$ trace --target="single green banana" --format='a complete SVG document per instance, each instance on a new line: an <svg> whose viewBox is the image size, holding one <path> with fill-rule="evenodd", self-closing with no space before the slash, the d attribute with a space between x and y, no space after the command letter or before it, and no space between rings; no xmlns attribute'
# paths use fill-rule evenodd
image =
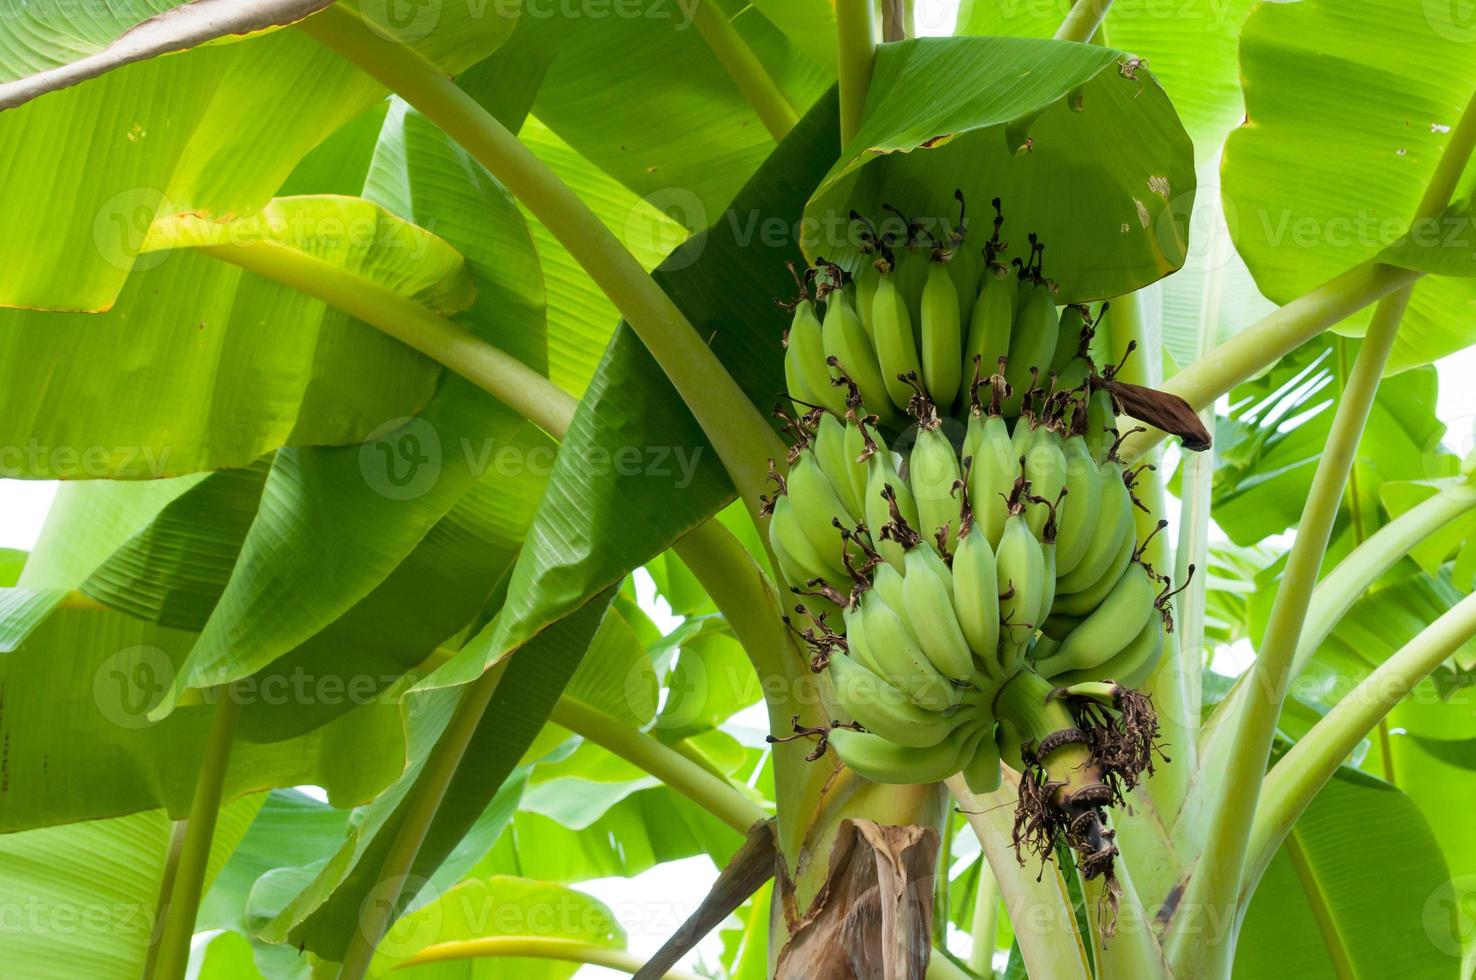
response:
<svg viewBox="0 0 1476 980"><path fill-rule="evenodd" d="M1057 539L1057 575L1064 577L1077 567L1098 531L1097 522L1101 507L1102 483L1098 464L1093 458L1084 438L1080 436L1072 436L1066 440L1063 448L1067 467L1066 489L1067 495L1061 506Z"/></svg>
<svg viewBox="0 0 1476 980"><path fill-rule="evenodd" d="M855 383L865 410L877 414L880 420L890 425L898 424L901 418L892 404L886 383L870 337L845 290L834 290L830 295L822 331L823 348L826 357L835 359L832 370L842 371Z"/></svg>
<svg viewBox="0 0 1476 980"><path fill-rule="evenodd" d="M897 287L906 304L915 344L921 346L921 300L931 262L929 257L930 249L914 238L904 247L894 251L894 276Z"/></svg>
<svg viewBox="0 0 1476 980"><path fill-rule="evenodd" d="M854 306L869 337L874 337L873 314L873 303L877 285L882 276L875 263L875 255L873 251L863 250L860 265L855 274L854 281Z"/></svg>
<svg viewBox="0 0 1476 980"><path fill-rule="evenodd" d="M858 664L879 677L883 676L883 668L871 657L871 645L865 640L864 621L858 599L854 596L852 601L842 613L849 656Z"/></svg>
<svg viewBox="0 0 1476 980"><path fill-rule="evenodd" d="M1039 425L1025 456L1025 476L1031 482L1032 494L1045 502L1031 502L1027 509L1027 520L1032 532L1039 537L1066 485L1069 471L1061 434L1051 425Z"/></svg>
<svg viewBox="0 0 1476 980"><path fill-rule="evenodd" d="M1120 465L1110 460L1098 465L1101 489L1099 512L1095 531L1082 557L1071 571L1062 575L1058 587L1058 595L1075 593L1090 587L1104 577L1121 552L1124 542L1130 542L1135 538L1136 532L1131 500L1124 482Z"/></svg>
<svg viewBox="0 0 1476 980"><path fill-rule="evenodd" d="M908 485L899 475L892 454L883 446L868 459L868 480L864 504L867 527L873 530L873 544L884 558L900 571L904 565L904 550L898 542L880 537L880 529L893 519L886 491L890 488L902 518L913 528L920 526L917 504Z"/></svg>
<svg viewBox="0 0 1476 980"><path fill-rule="evenodd" d="M943 742L926 748L909 748L891 741L878 734L837 728L829 733L829 743L847 766L866 779L880 783L914 785L939 782L958 772L970 752L977 748L982 736L993 727L993 722L976 718L956 728Z"/></svg>
<svg viewBox="0 0 1476 980"><path fill-rule="evenodd" d="M788 476L788 496L799 524L815 549L832 569L848 578L841 555L847 550L835 522L847 527L854 524L832 483L823 470L813 450L802 447L791 464Z"/></svg>
<svg viewBox="0 0 1476 980"><path fill-rule="evenodd" d="M1000 628L999 588L995 554L982 528L972 522L967 532L962 534L952 562L952 574L954 589L954 610L961 630L971 649L988 669L995 667Z"/></svg>
<svg viewBox="0 0 1476 980"><path fill-rule="evenodd" d="M1004 533L996 552L996 576L1001 593L1000 610L1002 622L1000 644L1001 664L1007 671L1015 665L1040 624L1039 614L1045 583L1046 562L1039 540L1030 532L1028 524L1017 503L1006 521Z"/></svg>
<svg viewBox="0 0 1476 980"><path fill-rule="evenodd" d="M904 610L913 632L929 661L944 677L960 682L967 680L975 669L971 650L955 613L951 579L945 566L941 577L926 555L933 553L929 546L919 545L907 551L904 580L904 605L894 608Z"/></svg>
<svg viewBox="0 0 1476 980"><path fill-rule="evenodd" d="M903 692L852 657L843 655L831 657L829 664L832 686L839 706L866 729L900 745L917 748L930 747L947 738L967 716L961 711L937 712L918 707Z"/></svg>
<svg viewBox="0 0 1476 980"><path fill-rule="evenodd" d="M1082 336L1088 325L1087 315L1083 312L1085 308L1074 303L1063 308L1059 319L1057 343L1048 369L1062 375L1070 361L1076 359L1082 343ZM1058 388L1066 388L1058 383Z"/></svg>
<svg viewBox="0 0 1476 980"><path fill-rule="evenodd" d="M906 609L904 578L903 574L890 564L884 564L877 567L873 573L872 588L894 609Z"/></svg>
<svg viewBox="0 0 1476 980"><path fill-rule="evenodd" d="M1112 562L1099 580L1086 588L1072 593L1057 593L1055 609L1062 614L1085 617L1098 607L1112 591L1127 570L1135 551L1137 542L1135 529L1121 541Z"/></svg>
<svg viewBox="0 0 1476 980"><path fill-rule="evenodd" d="M1028 654L1029 660L1038 661L1050 657L1060 647L1060 640L1043 631L1031 644Z"/></svg>
<svg viewBox="0 0 1476 980"><path fill-rule="evenodd" d="M1163 623L1160 616L1154 615L1128 645L1107 661L1093 668L1066 671L1057 675L1048 675L1052 681L1062 686L1099 680L1111 680L1133 689L1143 682L1156 665L1165 643Z"/></svg>
<svg viewBox="0 0 1476 980"><path fill-rule="evenodd" d="M1056 599L1057 582L1056 569L1056 547L1055 540L1049 534L1039 542L1044 563L1044 575L1043 586L1036 614L1031 621L1038 626L1046 621L1050 614Z"/></svg>
<svg viewBox="0 0 1476 980"><path fill-rule="evenodd" d="M1082 358L1072 358L1057 372L1056 385L1057 391L1075 391L1081 388L1090 376L1092 372L1090 363Z"/></svg>
<svg viewBox="0 0 1476 980"><path fill-rule="evenodd" d="M1118 423L1110 393L1104 389L1095 389L1088 398L1087 427L1084 437L1093 457L1099 462L1106 461L1109 450L1116 441Z"/></svg>
<svg viewBox="0 0 1476 980"><path fill-rule="evenodd" d="M790 586L800 588L815 579L823 579L833 584L843 580L815 547L801 525L788 495L782 495L777 498L769 527L769 541L784 576Z"/></svg>
<svg viewBox="0 0 1476 980"><path fill-rule="evenodd" d="M864 519L864 508L861 496L852 480L852 472L855 467L847 457L847 443L846 424L829 412L821 414L812 445L814 455L821 469L849 517L845 523L848 529Z"/></svg>
<svg viewBox="0 0 1476 980"><path fill-rule="evenodd" d="M1096 668L1111 659L1130 645L1151 619L1159 618L1155 603L1160 585L1141 564L1135 563L1124 572L1116 586L1093 612L1061 642L1060 648L1049 658L1040 662L1037 669L1047 677L1070 670L1087 670Z"/></svg>
<svg viewBox="0 0 1476 980"><path fill-rule="evenodd" d="M995 731L991 730L977 743L972 758L964 763L962 770L965 782L971 792L978 794L992 793L1000 787L1002 781L1001 754Z"/></svg>
<svg viewBox="0 0 1476 980"><path fill-rule="evenodd" d="M1040 386L1045 387L1059 333L1059 318L1049 287L1042 282L1032 286L1016 316L1013 326L1006 379L1015 391L1006 404L1006 414L1016 414L1020 411L1023 394L1031 385L1031 369L1035 368Z"/></svg>
<svg viewBox="0 0 1476 980"><path fill-rule="evenodd" d="M953 490L960 477L959 459L952 443L942 431L935 414L927 413L920 419L916 439L908 459L908 482L917 506L919 523L915 528L932 548L937 548L936 532L942 527L947 527L946 546L951 549L956 539L960 513L959 501Z"/></svg>
<svg viewBox="0 0 1476 980"><path fill-rule="evenodd" d="M964 351L965 364L971 369L977 355L986 371L992 371L1000 358L1009 354L1014 313L1015 284L1008 278L1008 269L995 263L986 262L977 297L970 313L969 334Z"/></svg>
<svg viewBox="0 0 1476 980"><path fill-rule="evenodd" d="M877 285L873 303L873 328L876 352L886 389L894 406L905 411L914 390L903 378L910 373L921 376L921 366L907 302L898 286L895 275L883 274Z"/></svg>
<svg viewBox="0 0 1476 980"><path fill-rule="evenodd" d="M796 306L787 339L785 362L786 381L791 397L809 404L796 406L798 414L803 414L807 407L820 405L842 416L845 410L844 393L830 383L831 376L823 343L823 329L811 300L802 298Z"/></svg>
<svg viewBox="0 0 1476 980"><path fill-rule="evenodd" d="M974 519L982 528L992 548L997 548L1002 536L1009 510L1007 499L1020 473L1019 457L1013 450L1007 424L1001 415L988 414L980 417L971 418L971 426L978 420L979 434L970 472L968 491Z"/></svg>
<svg viewBox="0 0 1476 980"><path fill-rule="evenodd" d="M941 712L958 703L961 695L958 689L933 667L904 618L905 608L901 615L874 589L864 593L860 601L865 644L869 652L869 659L877 664L879 675L904 692L918 706Z"/></svg>
<svg viewBox="0 0 1476 980"><path fill-rule="evenodd" d="M921 298L920 311L922 378L933 401L944 408L953 404L959 392L963 370L962 329L958 292L945 260L930 262Z"/></svg>
<svg viewBox="0 0 1476 980"><path fill-rule="evenodd" d="M868 477L868 467L867 460L875 443L866 427L868 423L862 421L858 410L847 411L844 432L843 449L846 461L848 478L856 498L862 505L862 518L865 519L865 507Z"/></svg>

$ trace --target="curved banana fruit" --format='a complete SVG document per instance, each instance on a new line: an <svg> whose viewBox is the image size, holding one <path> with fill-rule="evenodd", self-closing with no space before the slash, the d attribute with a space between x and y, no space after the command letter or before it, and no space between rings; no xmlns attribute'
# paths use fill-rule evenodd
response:
<svg viewBox="0 0 1476 980"><path fill-rule="evenodd" d="M978 293L970 314L968 339L963 352L965 363L971 366L977 355L985 370L992 370L1000 358L1009 355L1014 314L1015 284L1008 279L1008 269L997 264L986 262Z"/></svg>
<svg viewBox="0 0 1476 980"><path fill-rule="evenodd" d="M959 391L963 371L962 328L958 293L944 260L930 262L920 304L922 378L931 397L937 405L946 407L954 403Z"/></svg>
<svg viewBox="0 0 1476 980"><path fill-rule="evenodd" d="M836 521L848 527L854 524L834 487L822 468L813 450L806 448L800 451L791 465L787 480L789 498L799 524L815 549L832 569L848 578L842 558L846 546L835 526Z"/></svg>
<svg viewBox="0 0 1476 980"><path fill-rule="evenodd" d="M886 424L896 424L901 420L891 401L883 374L870 337L845 290L836 290L830 293L827 311L822 328L822 342L825 358L835 358L835 367L846 374L856 385L866 411L874 412Z"/></svg>
<svg viewBox="0 0 1476 980"><path fill-rule="evenodd" d="M827 412L821 415L812 443L813 453L822 471L850 518L845 524L849 527L863 520L864 510L861 497L852 479L852 471L855 467L846 457L846 426L835 416Z"/></svg>
<svg viewBox="0 0 1476 980"><path fill-rule="evenodd" d="M1117 585L1119 581L1128 570L1136 549L1136 530L1124 537L1108 568L1098 581L1084 589L1068 594L1058 594L1055 605L1056 611L1064 615L1086 617L1101 604Z"/></svg>
<svg viewBox="0 0 1476 980"><path fill-rule="evenodd" d="M946 543L950 550L956 540L960 514L960 503L953 490L960 477L959 458L950 440L943 433L934 416L920 421L916 441L909 455L908 466L908 480L917 506L919 523L915 528L932 547L937 548L936 531L944 526L948 529Z"/></svg>
<svg viewBox="0 0 1476 980"><path fill-rule="evenodd" d="M832 686L839 706L850 713L851 718L872 732L904 747L923 748L935 745L948 737L967 717L963 711L938 712L918 707L903 692L852 657L843 655L830 658L828 670L832 673Z"/></svg>
<svg viewBox="0 0 1476 980"><path fill-rule="evenodd" d="M997 578L996 557L981 527L972 523L967 532L962 535L953 559L954 609L959 626L970 647L987 669L992 671L996 664L995 657L1000 635L1000 589Z"/></svg>
<svg viewBox="0 0 1476 980"><path fill-rule="evenodd" d="M991 415L971 417L970 426L977 424L979 431L969 479L969 495L976 523L980 525L992 548L997 548L1002 536L1009 511L1007 500L1020 472L1018 455L1014 453L1007 424L1001 415Z"/></svg>
<svg viewBox="0 0 1476 980"><path fill-rule="evenodd" d="M1019 413L1024 392L1031 386L1031 369L1036 368L1040 385L1045 386L1059 333L1059 317L1048 287L1043 283L1037 283L1030 288L1016 317L1013 327L1006 379L1015 391L1007 403L1006 414Z"/></svg>
<svg viewBox="0 0 1476 980"><path fill-rule="evenodd" d="M936 711L946 710L959 702L960 691L940 674L922 650L906 621L873 589L863 594L860 603L865 645L869 655L867 659L877 665L877 673L905 693L918 706Z"/></svg>
<svg viewBox="0 0 1476 980"><path fill-rule="evenodd" d="M962 631L954 609L953 583L945 565L940 572L927 560L932 549L919 544L907 553L903 589L904 605L898 608L905 610L913 631L930 663L945 677L958 682L966 681L975 670L971 649Z"/></svg>
<svg viewBox="0 0 1476 980"><path fill-rule="evenodd" d="M860 418L856 409L847 412L844 430L843 449L846 462L848 478L856 498L861 504L861 518L866 519L866 496L868 480L868 466L867 461L874 445L873 439L865 427L867 423Z"/></svg>
<svg viewBox="0 0 1476 980"><path fill-rule="evenodd" d="M1085 670L1099 667L1125 649L1150 621L1158 618L1154 603L1159 589L1158 581L1150 577L1146 569L1135 563L1126 570L1110 593L1101 602L1061 643L1060 648L1048 659L1039 662L1038 670L1047 676L1071 670Z"/></svg>
<svg viewBox="0 0 1476 980"><path fill-rule="evenodd" d="M1083 336L1089 322L1083 312L1083 307L1073 304L1066 307L1060 312L1057 343L1048 369L1060 375L1077 356L1082 344ZM1067 386L1057 384L1061 390L1070 390Z"/></svg>
<svg viewBox="0 0 1476 980"><path fill-rule="evenodd" d="M1099 530L1097 524L1102 502L1102 483L1098 464L1092 457L1084 438L1079 435L1066 439L1063 449L1066 461L1067 476L1065 485L1067 493L1059 515L1056 556L1058 577L1065 577L1078 566Z"/></svg>
<svg viewBox="0 0 1476 980"><path fill-rule="evenodd" d="M1136 636L1121 650L1109 659L1095 667L1052 674L1046 671L1040 663L1036 668L1060 686L1099 680L1111 680L1128 687L1138 687L1156 665L1165 642L1163 624L1160 618L1156 615L1151 617Z"/></svg>
<svg viewBox="0 0 1476 980"><path fill-rule="evenodd" d="M873 329L876 352L886 390L896 409L906 410L914 390L903 378L910 373L921 376L921 366L907 302L899 288L895 275L883 274L878 283L873 301Z"/></svg>
<svg viewBox="0 0 1476 980"><path fill-rule="evenodd" d="M1118 464L1109 460L1099 465L1099 473L1101 489L1099 513L1096 529L1082 557L1071 571L1062 575L1058 584L1058 595L1066 595L1087 589L1102 579L1121 552L1125 541L1130 549L1136 533L1131 501Z"/></svg>
<svg viewBox="0 0 1476 980"><path fill-rule="evenodd" d="M965 782L971 792L978 794L991 793L998 789L1002 782L1001 753L994 731L990 730L976 745L972 759L966 761L962 770Z"/></svg>
<svg viewBox="0 0 1476 980"><path fill-rule="evenodd" d="M796 304L788 336L785 363L786 383L792 398L809 404L796 406L798 414L803 414L807 407L820 405L842 415L845 409L843 393L830 383L831 378L823 343L823 330L811 300L804 298Z"/></svg>
<svg viewBox="0 0 1476 980"><path fill-rule="evenodd" d="M1038 625L1042 596L1046 588L1045 578L1046 562L1040 543L1030 531L1024 515L1017 510L1008 517L1003 535L996 552L996 572L1000 596L999 606L1002 620L1000 646L1001 664L1007 671L1019 662L1025 648L1034 635Z"/></svg>
<svg viewBox="0 0 1476 980"><path fill-rule="evenodd" d="M926 748L908 748L892 742L877 734L859 732L838 728L830 731L829 742L846 765L865 778L874 782L911 785L939 782L959 771L969 754L976 748L984 734L993 727L993 720L986 722L976 718L954 730L944 741Z"/></svg>
<svg viewBox="0 0 1476 980"><path fill-rule="evenodd" d="M788 495L782 495L777 498L769 526L769 541L782 572L791 587L802 587L814 579L823 579L834 583L838 578L836 572L816 548L802 527Z"/></svg>
<svg viewBox="0 0 1476 980"><path fill-rule="evenodd" d="M890 452L881 446L868 460L868 481L864 500L865 520L868 527L873 529L873 543L882 557L900 571L904 564L903 549L898 542L881 538L880 529L892 520L890 504L887 497L893 495L899 512L911 527L919 527L919 516L916 502L909 487L899 474Z"/></svg>
<svg viewBox="0 0 1476 980"><path fill-rule="evenodd" d="M1031 502L1027 509L1027 520L1032 532L1039 537L1060 496L1061 492L1066 486L1069 473L1068 464L1060 434L1052 425L1041 425L1036 429L1034 437L1025 455L1025 476L1030 481L1032 494L1046 502Z"/></svg>
<svg viewBox="0 0 1476 980"><path fill-rule="evenodd" d="M1087 430L1084 437L1094 458L1100 461L1106 461L1110 449L1115 443L1117 436L1116 431L1118 423L1110 393L1102 389L1091 391L1087 405Z"/></svg>

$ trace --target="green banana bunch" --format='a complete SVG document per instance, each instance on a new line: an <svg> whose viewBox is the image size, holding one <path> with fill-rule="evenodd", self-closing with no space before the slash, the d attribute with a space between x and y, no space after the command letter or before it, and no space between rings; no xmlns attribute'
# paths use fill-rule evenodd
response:
<svg viewBox="0 0 1476 980"><path fill-rule="evenodd" d="M904 783L930 782L959 773L979 793L999 786L1001 761L1046 775L1033 805L1059 807L1065 824L1088 827L1112 793L1100 780L1127 755L1097 754L1091 740L1049 738L1101 715L1071 714L1076 700L1091 697L1102 711L1142 712L1121 687L1141 684L1156 667L1171 629L1164 580L1144 564L1132 489L1134 477L1115 456L1123 434L1116 413L1124 387L1092 363L1090 341L1103 312L1070 305L1059 313L1042 270L1043 244L1034 238L1016 284L1001 261L999 200L981 268L956 270L963 225L924 256L914 222L903 239L867 236L855 280L830 262L801 280L784 367L790 391L806 410L785 421L795 443L770 508L769 543L812 628L791 627L818 651L811 666L827 673L822 690L836 727L821 732L845 763L866 779ZM949 436L946 416L962 403L968 409L961 450ZM979 281L977 295L961 304L957 284ZM822 323L808 294L811 285L826 307ZM900 428L906 412L915 422L910 444ZM1102 853L1080 854L1086 873ZM1087 833L1106 852L1111 839ZM1092 738L1122 738L1106 728Z"/></svg>

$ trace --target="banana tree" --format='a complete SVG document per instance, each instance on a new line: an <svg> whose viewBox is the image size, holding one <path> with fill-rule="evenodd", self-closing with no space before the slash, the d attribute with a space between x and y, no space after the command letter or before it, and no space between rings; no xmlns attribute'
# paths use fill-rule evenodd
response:
<svg viewBox="0 0 1476 980"><path fill-rule="evenodd" d="M645 977L678 976L703 937L721 934L718 977L1469 977L1473 968L1470 681L1476 668L1476 469L1438 419L1436 361L1473 344L1467 167L1476 138L1470 31L1447 11L1380 0L1141 9L1100 0L935 9L892 0L633 0L613 3L143 2L84 10L57 0L0 0L0 371L0 476L64 481L32 552L0 554L0 873L9 896L0 947L16 976L346 978L411 973L569 977L584 963ZM724 870L654 958L632 954L619 916L577 885L701 854ZM635 593L638 572L672 610L664 633Z"/></svg>

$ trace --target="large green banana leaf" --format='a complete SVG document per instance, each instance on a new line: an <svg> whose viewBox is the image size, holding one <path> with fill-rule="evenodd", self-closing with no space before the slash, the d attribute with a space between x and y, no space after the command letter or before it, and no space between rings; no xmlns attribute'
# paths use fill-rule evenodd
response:
<svg viewBox="0 0 1476 980"><path fill-rule="evenodd" d="M1449 871L1429 828L1415 805L1397 790L1349 770L1331 781L1304 813L1258 887L1242 924L1235 960L1236 976L1318 978L1377 977L1428 980L1459 977L1459 956L1429 940L1426 921L1431 900L1447 887Z"/></svg>
<svg viewBox="0 0 1476 980"><path fill-rule="evenodd" d="M1104 43L1143 59L1167 92L1201 156L1213 160L1226 133L1243 119L1237 54L1240 28L1256 0L1189 0L1172 8L1145 3L1121 3L1108 7L1103 32ZM1071 0L1014 3L991 0L961 0L956 30L960 34L1051 37L1073 7Z"/></svg>
<svg viewBox="0 0 1476 980"><path fill-rule="evenodd" d="M1192 146L1167 97L1151 73L1112 48L1020 38L924 38L880 47L860 129L819 187L804 213L811 228L805 251L847 264L855 260L859 240L846 217L853 209L877 222L894 221L882 208L891 205L922 225L931 238L940 241L957 221L956 190L961 190L973 214L963 252L975 256L990 234L989 200L1001 197L1010 256L1025 258L1028 232L1045 243L1044 272L1059 284L1057 302L1078 302L1125 294L1159 279L1183 265L1188 245L1183 219L1192 209L1195 177ZM970 296L983 264L970 260L949 265L959 286Z"/></svg>
<svg viewBox="0 0 1476 980"><path fill-rule="evenodd" d="M23 2L8 0L0 8L0 107L12 107L56 89L72 85L124 65L226 37L243 35L291 23L327 6L333 0L252 0L248 2L208 2L180 3L175 0L137 0L80 11L72 4L50 0Z"/></svg>
<svg viewBox="0 0 1476 980"><path fill-rule="evenodd" d="M599 168L694 231L707 228L772 151L775 142L689 18L693 6L661 0L635 0L626 16L599 19L583 16L577 8L549 9L523 18L509 43L489 60L510 60L525 79L539 79L531 111L567 144ZM830 80L765 18L749 10L737 14L733 24L798 114L803 114L830 85ZM470 73L468 90L487 104L502 104L505 72ZM738 11L743 5L725 1L718 4L726 14Z"/></svg>
<svg viewBox="0 0 1476 980"><path fill-rule="evenodd" d="M502 615L440 672L445 681L467 681L542 628L573 611L718 511L732 496L731 487L704 435L658 366L631 330L622 326L614 338L573 419L523 553L513 573ZM783 263L794 256L791 244L748 238L744 230L771 217L796 214L836 155L835 102L827 98L800 123L713 227L682 245L655 275L757 405L773 405L782 387L779 340L786 323L771 301L793 287Z"/></svg>
<svg viewBox="0 0 1476 980"><path fill-rule="evenodd" d="M294 30L278 30L233 44L207 45L166 57L131 64L0 114L0 161L11 181L0 211L7 233L0 255L8 274L0 282L0 305L40 309L103 311L114 305L151 224L158 217L187 212L229 217L247 214L266 203L297 163L317 143L384 96L379 86L335 54ZM448 71L463 69L497 48L516 26L504 3L473 11L470 5L435 6L433 23L412 39L418 25L383 24L388 8L371 3L364 13L375 24L398 33Z"/></svg>
<svg viewBox="0 0 1476 980"><path fill-rule="evenodd" d="M491 700L432 821L406 881L391 884L411 897L428 882L458 878L495 838L499 823L485 819L489 808L540 731L558 696L586 653L608 609L611 592L607 590L573 614L548 627L507 658ZM304 946L329 959L340 958L358 922L363 901L385 887L380 878L385 856L405 820L404 802L427 752L450 716L456 690L435 690L409 702L421 714L422 736L410 738L418 756L405 776L371 805L367 816L355 824L353 836L323 871L284 908L262 932L265 939ZM481 846L459 847L470 831L476 828L490 829ZM464 855L465 865L441 867L454 852Z"/></svg>
<svg viewBox="0 0 1476 980"><path fill-rule="evenodd" d="M1472 93L1470 44L1465 36L1429 13L1422 16L1397 0L1347 4L1329 0L1308 0L1293 4L1262 4L1246 21L1240 46L1248 124L1232 134L1225 148L1223 196L1236 244L1267 298L1284 303L1376 254L1402 236L1448 140L1450 131ZM1452 314L1471 305L1476 289L1472 280L1431 277L1417 284L1387 369L1392 373L1427 364L1476 340L1468 318ZM1367 313L1344 324L1348 332L1361 332ZM1438 15L1443 5L1427 4Z"/></svg>
<svg viewBox="0 0 1476 980"><path fill-rule="evenodd" d="M624 949L625 934L614 914L603 903L578 891L546 882L503 876L463 880L438 898L399 920L378 948L367 975L378 978L401 975L394 971L411 964L412 958L437 944L489 937L556 939L612 949ZM516 977L520 980L566 980L578 970L578 963L525 957L506 960L461 960L416 968L412 973L428 974L440 980L493 980Z"/></svg>
<svg viewBox="0 0 1476 980"><path fill-rule="evenodd" d="M20 980L55 980L59 977L85 976L92 980L134 980L141 975L156 926L155 916L172 825L163 812L151 811L116 818L0 835L0 885L11 911L22 918L0 930L0 956L5 964L5 975ZM224 807L218 820L206 872L207 883L217 875L262 804L262 796L253 796Z"/></svg>
<svg viewBox="0 0 1476 980"><path fill-rule="evenodd" d="M1357 341L1318 337L1283 359L1266 374L1231 391L1231 410L1217 420L1213 485L1214 520L1236 543L1248 546L1295 525L1310 491L1312 477L1325 448L1340 388L1357 351ZM1438 381L1434 368L1423 368L1388 380L1381 386L1360 444L1352 486L1362 535L1366 537L1383 524L1378 491L1382 483L1453 473L1457 461L1440 443L1446 427L1437 420ZM1339 528L1347 527L1355 510L1344 513Z"/></svg>

